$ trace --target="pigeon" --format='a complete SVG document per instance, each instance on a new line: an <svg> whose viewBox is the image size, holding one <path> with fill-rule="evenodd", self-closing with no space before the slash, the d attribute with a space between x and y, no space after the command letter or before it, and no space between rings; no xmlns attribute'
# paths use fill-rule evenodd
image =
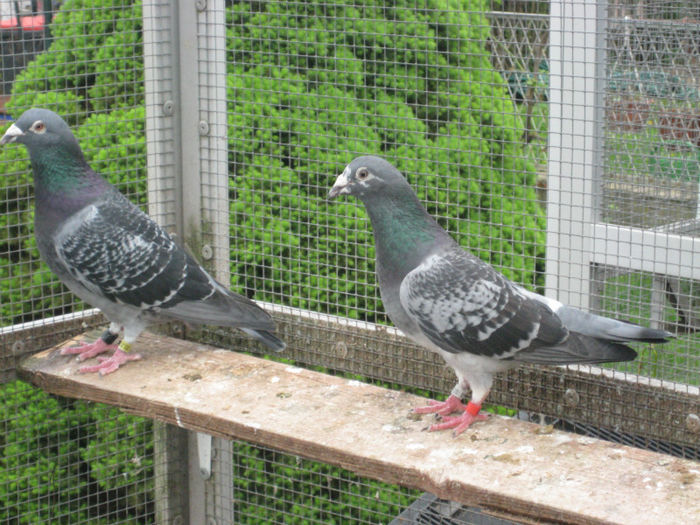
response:
<svg viewBox="0 0 700 525"><path fill-rule="evenodd" d="M672 335L664 330L651 329L589 313L532 292L510 281L492 267L466 251L429 215L404 177L392 164L377 156L362 156L353 160L338 177L328 195L330 200L340 195L351 195L360 199L365 206L371 221L376 247L376 269L382 302L391 321L413 341L440 355L455 371L458 382L444 402L430 401L428 406L415 408L417 413L434 413L443 418L429 430L453 429L454 435L459 435L475 421L488 418L479 411L491 387L494 375L524 363L547 365L598 363L633 360L637 353L624 343L633 342L665 343ZM472 396L466 406L461 402L470 387Z"/></svg>
<svg viewBox="0 0 700 525"><path fill-rule="evenodd" d="M282 351L286 345L272 333L275 328L270 316L253 301L231 291L216 281L165 231L88 165L78 142L62 118L50 110L34 108L26 111L7 130L0 140L0 144L19 143L26 145L31 160L35 189L35 234L39 253L48 266L71 291L85 302L101 310L110 323L106 331L93 343L63 349L62 354L77 354L80 361L114 349L110 358L101 357L98 365L82 367L80 372L98 372L103 375L114 372L125 362L141 359L141 355L129 353L132 344L149 324L170 320L235 327L256 338L275 351ZM124 336L118 347L114 344L123 329Z"/></svg>

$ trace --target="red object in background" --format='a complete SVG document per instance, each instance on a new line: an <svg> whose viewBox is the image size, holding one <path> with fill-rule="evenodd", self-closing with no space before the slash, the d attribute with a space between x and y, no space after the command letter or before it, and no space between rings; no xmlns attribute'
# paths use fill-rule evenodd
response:
<svg viewBox="0 0 700 525"><path fill-rule="evenodd" d="M668 111L662 114L659 119L659 131L662 138L669 140L689 142L700 148L700 114L691 114L677 110L675 111Z"/></svg>
<svg viewBox="0 0 700 525"><path fill-rule="evenodd" d="M10 18L6 18L0 19L0 29L13 29L17 27L18 26L16 17L12 17Z"/></svg>
<svg viewBox="0 0 700 525"><path fill-rule="evenodd" d="M19 13L7 18L0 19L0 30L6 30L20 28L25 31L39 31L44 29L45 23L45 19L44 14L40 13L43 11L43 2L40 0L36 2L36 14L30 10L27 15L22 14L22 8Z"/></svg>
<svg viewBox="0 0 700 525"><path fill-rule="evenodd" d="M30 16L26 16L20 17L21 28L26 31L35 31L44 30L45 18L43 14L38 15Z"/></svg>

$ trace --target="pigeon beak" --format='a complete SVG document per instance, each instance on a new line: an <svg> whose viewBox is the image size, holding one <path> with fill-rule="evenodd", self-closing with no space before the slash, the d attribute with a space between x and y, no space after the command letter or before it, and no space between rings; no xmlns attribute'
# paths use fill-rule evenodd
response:
<svg viewBox="0 0 700 525"><path fill-rule="evenodd" d="M0 145L4 145L10 143L15 142L18 137L26 135L19 127L14 124L12 124L7 130L0 140Z"/></svg>
<svg viewBox="0 0 700 525"><path fill-rule="evenodd" d="M347 166L344 171L338 176L335 182L328 195L328 199L333 199L341 194L346 194L350 193L349 186L350 183L349 178L350 169Z"/></svg>

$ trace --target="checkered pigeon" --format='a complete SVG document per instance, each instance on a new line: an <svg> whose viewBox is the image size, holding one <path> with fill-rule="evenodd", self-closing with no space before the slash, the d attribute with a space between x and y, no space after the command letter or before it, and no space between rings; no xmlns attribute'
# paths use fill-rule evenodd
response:
<svg viewBox="0 0 700 525"><path fill-rule="evenodd" d="M240 329L277 351L284 349L284 343L273 334L274 325L269 314L249 299L231 291L215 280L165 231L88 165L77 141L67 124L53 111L37 108L26 111L5 133L0 144L21 143L28 148L34 177L35 201L35 235L40 255L49 267L70 290L87 303L101 310L111 324L96 342L63 350L67 353L77 353L82 361L115 347L114 354L97 365L80 369L86 372L111 373L127 361L141 357L127 352L138 336L149 324L169 320L178 320L190 323L228 326ZM117 348L113 345L122 329L125 335Z"/></svg>
<svg viewBox="0 0 700 525"><path fill-rule="evenodd" d="M636 352L624 344L635 341L661 343L671 337L670 333L592 314L532 292L512 282L489 265L462 249L426 211L402 174L386 160L373 156L363 156L353 160L338 177L329 194L329 199L346 194L359 198L365 206L371 221L376 245L376 269L382 301L392 322L411 339L442 356L455 371L458 381L447 400L415 409L420 413L438 413L444 420L432 426L433 430L453 428L457 435L470 426L473 421L486 418L479 411L489 391L495 374L525 363L548 365L626 361L636 358ZM470 387L472 397L466 406L460 401ZM456 411L462 411L460 416L449 416Z"/></svg>

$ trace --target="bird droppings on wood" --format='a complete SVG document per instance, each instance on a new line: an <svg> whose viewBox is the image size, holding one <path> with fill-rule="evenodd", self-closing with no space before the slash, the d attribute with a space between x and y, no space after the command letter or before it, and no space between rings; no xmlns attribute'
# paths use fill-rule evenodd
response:
<svg viewBox="0 0 700 525"><path fill-rule="evenodd" d="M406 418L412 421L419 421L423 419L423 415L421 414L416 413L414 410L410 410L406 416Z"/></svg>
<svg viewBox="0 0 700 525"><path fill-rule="evenodd" d="M221 351L194 343L145 333L139 340L134 351L147 351L149 359L114 376L77 375L79 363L53 349L26 359L19 371L20 377L54 394L114 404L127 411L219 437L239 439L343 467L364 476L418 488L461 503L499 510L512 516L567 523L687 523L687 516L700 515L698 463L558 431L538 433L536 424L495 416L452 440L439 433L420 432L425 421L409 417L409 409L422 399L410 394L227 351ZM201 378L195 381L184 378L199 374ZM281 391L292 396L277 396Z"/></svg>
<svg viewBox="0 0 700 525"><path fill-rule="evenodd" d="M499 453L485 457L492 459L496 461L504 462L514 464L519 464L521 459L515 458L512 454L504 452L505 453Z"/></svg>
<svg viewBox="0 0 700 525"><path fill-rule="evenodd" d="M553 433L554 429L553 425L549 424L545 425L540 425L535 429L535 433L542 435L545 435Z"/></svg>

